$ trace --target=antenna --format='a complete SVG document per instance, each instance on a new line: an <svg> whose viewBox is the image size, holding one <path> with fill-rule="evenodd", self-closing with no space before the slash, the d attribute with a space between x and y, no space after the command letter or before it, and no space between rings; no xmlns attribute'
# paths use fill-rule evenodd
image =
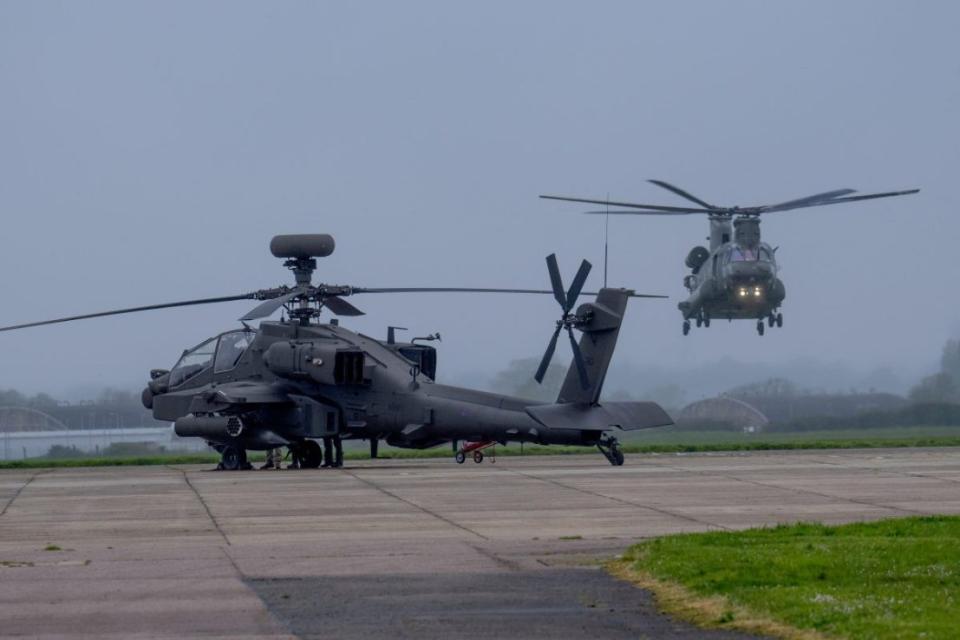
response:
<svg viewBox="0 0 960 640"><path fill-rule="evenodd" d="M606 206L605 225L604 236L604 266L603 287L607 288L608 266L608 247L609 225L609 191L607 197L608 203Z"/></svg>

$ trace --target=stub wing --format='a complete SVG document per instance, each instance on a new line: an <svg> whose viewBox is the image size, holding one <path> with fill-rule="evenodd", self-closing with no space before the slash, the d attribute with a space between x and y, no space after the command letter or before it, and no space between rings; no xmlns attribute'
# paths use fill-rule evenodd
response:
<svg viewBox="0 0 960 640"><path fill-rule="evenodd" d="M532 406L524 409L532 418L544 426L555 429L603 430L616 427L626 431L673 425L672 418L655 402L606 402L601 405L591 405L571 403Z"/></svg>
<svg viewBox="0 0 960 640"><path fill-rule="evenodd" d="M290 403L291 399L286 390L282 385L243 381L238 381L209 387L197 391L190 405L190 412L195 413L222 411L228 407L240 405L252 405Z"/></svg>

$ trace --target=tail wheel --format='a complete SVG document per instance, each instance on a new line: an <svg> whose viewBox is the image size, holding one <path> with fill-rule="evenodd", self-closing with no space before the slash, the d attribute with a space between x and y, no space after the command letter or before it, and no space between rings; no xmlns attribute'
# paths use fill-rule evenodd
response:
<svg viewBox="0 0 960 640"><path fill-rule="evenodd" d="M473 458L474 462L478 464L483 462L484 456L482 452L478 450L473 453Z"/></svg>
<svg viewBox="0 0 960 640"><path fill-rule="evenodd" d="M455 460L458 464L462 464L466 461L466 456L464 452L460 451L458 451L455 456Z"/></svg>

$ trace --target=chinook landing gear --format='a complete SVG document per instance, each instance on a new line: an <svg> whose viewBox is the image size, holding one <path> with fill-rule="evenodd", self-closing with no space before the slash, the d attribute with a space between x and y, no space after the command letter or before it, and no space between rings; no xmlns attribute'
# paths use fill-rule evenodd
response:
<svg viewBox="0 0 960 640"><path fill-rule="evenodd" d="M710 316L706 314L702 310L697 313L695 320L697 328L709 328L711 320ZM688 335L691 329L691 324L690 319L685 319L682 326L684 336Z"/></svg>
<svg viewBox="0 0 960 640"><path fill-rule="evenodd" d="M767 325L771 328L775 327L780 328L783 326L783 318L782 313L777 313L775 314L771 313L767 318ZM764 333L764 326L763 319L759 319L757 325L758 334L762 336Z"/></svg>
<svg viewBox="0 0 960 640"><path fill-rule="evenodd" d="M600 451L613 466L622 466L624 463L624 456L620 448L619 443L615 437L611 436L605 436L596 445Z"/></svg>

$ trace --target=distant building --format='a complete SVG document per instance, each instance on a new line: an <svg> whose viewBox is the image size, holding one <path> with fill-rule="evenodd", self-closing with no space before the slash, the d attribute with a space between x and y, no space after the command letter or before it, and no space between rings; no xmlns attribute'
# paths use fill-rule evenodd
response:
<svg viewBox="0 0 960 640"><path fill-rule="evenodd" d="M724 428L740 430L759 431L774 423L785 423L797 420L821 417L851 417L862 413L895 411L908 405L907 400L899 396L887 393L800 395L785 394L763 395L759 394L731 393L695 402L683 408L676 417L677 427L691 429L701 428L712 429Z"/></svg>

